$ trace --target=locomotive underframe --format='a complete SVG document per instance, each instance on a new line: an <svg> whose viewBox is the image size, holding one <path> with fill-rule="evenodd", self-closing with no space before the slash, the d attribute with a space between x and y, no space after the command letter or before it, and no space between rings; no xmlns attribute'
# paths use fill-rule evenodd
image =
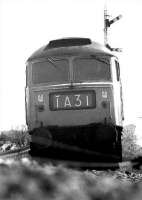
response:
<svg viewBox="0 0 142 200"><path fill-rule="evenodd" d="M122 148L121 141L122 127L109 124L104 124L98 123L96 124L90 124L85 126L63 127L53 126L36 128L30 132L31 136L31 142L30 146L31 146L30 154L33 156L48 157L46 158L65 160L76 161L99 162L122 162Z"/></svg>

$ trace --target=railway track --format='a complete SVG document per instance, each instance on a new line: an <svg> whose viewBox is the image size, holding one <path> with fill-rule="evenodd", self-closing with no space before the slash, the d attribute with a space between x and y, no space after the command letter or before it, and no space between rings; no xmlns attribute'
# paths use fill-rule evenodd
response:
<svg viewBox="0 0 142 200"><path fill-rule="evenodd" d="M28 146L18 149L5 152L1 152L0 155L0 159L12 159L19 160L24 157L28 157L28 153L30 149L30 148L31 147Z"/></svg>
<svg viewBox="0 0 142 200"><path fill-rule="evenodd" d="M39 157L33 157L32 159L37 161L39 163L51 163L54 165L62 165L66 167L75 168L80 168L97 169L103 170L112 169L119 169L123 171L130 171L133 169L135 169L135 166L139 166L138 168L142 169L142 158L141 156L133 160L129 161L106 163L108 162L100 162L102 163L96 162L91 162L93 163L87 162L81 162L65 160L58 160L45 158ZM13 150L5 152L1 152L0 155L0 159L4 159L2 160L9 159L20 160L23 158L31 158L29 154L30 148L31 147L27 146L20 149Z"/></svg>

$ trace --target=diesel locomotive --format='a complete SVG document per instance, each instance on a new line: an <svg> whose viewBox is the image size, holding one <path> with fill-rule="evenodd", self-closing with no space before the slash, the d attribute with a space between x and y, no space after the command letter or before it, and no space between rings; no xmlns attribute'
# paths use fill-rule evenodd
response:
<svg viewBox="0 0 142 200"><path fill-rule="evenodd" d="M118 58L106 47L98 43L92 41L88 38L64 38L51 41L30 56L26 63L26 84L25 95L26 121L31 137L30 151L32 155L40 153L40 155L44 154L48 157L57 158L57 159L78 160L88 159L90 161L122 161L122 152L121 137L122 133L124 116L123 111L122 84L121 85L120 68Z"/></svg>

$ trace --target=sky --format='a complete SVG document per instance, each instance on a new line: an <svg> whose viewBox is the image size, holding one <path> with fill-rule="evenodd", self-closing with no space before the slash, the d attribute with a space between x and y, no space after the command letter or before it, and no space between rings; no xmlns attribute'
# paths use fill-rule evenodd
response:
<svg viewBox="0 0 142 200"><path fill-rule="evenodd" d="M124 17L112 25L109 31L109 42L112 47L119 47L123 49L123 53L116 53L120 60L123 89L124 103L125 125L135 123L139 120L139 126L142 131L141 121L138 117L142 116L142 68L141 63L142 29L141 25L142 13L142 0L0 0L0 130L6 130L20 126L25 124L25 99L24 95L25 85L25 64L27 59L33 52L53 39L65 37L88 37L97 42L103 43L104 41L103 29L104 23L103 19L104 5L107 4L108 12L112 19L120 14Z"/></svg>

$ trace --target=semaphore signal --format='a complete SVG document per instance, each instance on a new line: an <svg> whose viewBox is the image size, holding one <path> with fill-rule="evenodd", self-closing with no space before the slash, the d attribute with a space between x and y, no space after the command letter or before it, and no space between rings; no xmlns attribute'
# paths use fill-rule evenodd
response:
<svg viewBox="0 0 142 200"><path fill-rule="evenodd" d="M112 48L108 43L108 27L109 29L111 25L122 18L122 15L120 15L110 20L109 17L110 19L110 15L108 15L107 10L107 8L105 8L104 11L104 42L105 46L111 50L112 51L122 52L122 49L118 48Z"/></svg>

